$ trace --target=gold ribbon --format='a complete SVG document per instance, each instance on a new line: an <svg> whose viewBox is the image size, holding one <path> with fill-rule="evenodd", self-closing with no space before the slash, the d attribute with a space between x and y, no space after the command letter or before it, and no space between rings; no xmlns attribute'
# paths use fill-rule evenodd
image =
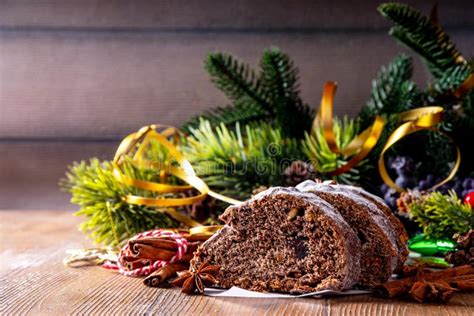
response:
<svg viewBox="0 0 474 316"><path fill-rule="evenodd" d="M317 127L322 126L325 138L329 148L334 153L347 156L352 156L346 164L337 168L333 171L326 173L330 176L335 176L348 171L355 166L367 156L377 143L381 135L385 121L382 117L376 116L372 125L354 138L345 148L341 149L337 146L336 140L333 128L333 101L336 90L336 83L332 82L327 82L324 87L320 108L318 114L313 122L313 130ZM378 161L379 172L384 182L389 186L400 192L404 190L396 185L389 175L385 166L384 155L388 149L401 139L413 133L423 130L430 130L438 132L450 138L448 135L438 130L435 126L442 121L443 115L443 108L436 106L427 106L404 112L399 114L398 120L402 123L389 137L382 151ZM459 148L455 145L456 152L456 160L454 165L447 177L432 188L433 189L442 185L452 179L455 175L460 165L461 157Z"/></svg>
<svg viewBox="0 0 474 316"><path fill-rule="evenodd" d="M350 160L345 164L328 173L329 176L335 176L346 172L353 168L367 156L376 144L382 132L384 124L385 123L383 118L379 116L376 117L373 124L368 128L358 135L344 148L340 150L337 145L333 127L333 101L337 86L335 82L325 82L320 108L318 114L313 122L313 130L321 125L323 128L324 136L330 150L334 153L346 156L352 156Z"/></svg>
<svg viewBox="0 0 474 316"><path fill-rule="evenodd" d="M454 93L454 95L458 98L459 98L466 93L474 88L474 74L471 73L466 79Z"/></svg>
<svg viewBox="0 0 474 316"><path fill-rule="evenodd" d="M397 186L393 180L390 177L386 169L385 164L384 155L388 149L403 138L413 133L424 130L431 130L441 133L451 139L448 135L434 127L443 120L443 108L438 106L428 106L411 110L404 112L399 115L399 121L403 122L400 126L395 129L388 139L382 150L381 154L378 161L379 172L384 182L389 186L399 192L405 191L401 187ZM460 166L461 156L459 148L454 144L456 151L456 159L455 164L446 178L431 188L434 189L451 180L455 175Z"/></svg>
<svg viewBox="0 0 474 316"><path fill-rule="evenodd" d="M189 235L193 236L200 235L211 235L213 234L223 227L223 225L210 225L208 226L204 226L194 227L189 229Z"/></svg>
<svg viewBox="0 0 474 316"><path fill-rule="evenodd" d="M153 207L159 207L159 211L163 212L182 223L190 227L199 227L198 232L208 234L215 232L218 226L212 227L204 226L200 223L177 211L172 207L190 205L201 201L208 195L231 204L238 204L240 201L227 197L210 190L206 183L196 175L191 163L184 157L178 148L166 138L177 135L177 130L172 127L168 127L159 133L156 130L164 127L161 125L150 125L142 128L137 132L129 135L122 141L117 150L114 159L114 176L123 184L150 191L160 193L175 193L188 190L195 188L200 194L191 197L171 198L160 197L158 198L128 195L123 198L127 203L145 205ZM132 160L133 163L151 165L156 166L160 168L160 177L164 178L165 174L171 174L187 183L189 185L174 185L163 183L159 183L135 179L127 176L122 173L120 166L125 156L129 156L136 147ZM177 166L146 160L144 156L146 148L151 140L157 141L168 150L168 155L176 161Z"/></svg>

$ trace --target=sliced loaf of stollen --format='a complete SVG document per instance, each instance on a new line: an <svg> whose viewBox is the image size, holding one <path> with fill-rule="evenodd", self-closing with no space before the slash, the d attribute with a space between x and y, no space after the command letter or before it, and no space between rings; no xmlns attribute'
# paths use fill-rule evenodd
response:
<svg viewBox="0 0 474 316"><path fill-rule="evenodd" d="M304 293L327 289L340 290L352 288L360 279L360 267L361 245L355 232L335 209L330 204L310 193L303 193L294 188L275 187L261 193L239 205L229 207L220 218L227 224L198 249L191 263L193 267L198 267L205 262L222 267L218 275L219 287L228 288L235 286L251 290L296 293Z"/></svg>
<svg viewBox="0 0 474 316"><path fill-rule="evenodd" d="M362 246L361 263L361 275L358 285L364 288L372 288L377 285L386 281L393 273L405 257L404 249L400 250L399 238L397 229L381 207L363 195L361 190L349 186L339 185L332 182L316 182L308 180L298 185L297 189L304 192L310 192L330 203L335 208L354 230L358 236Z"/></svg>

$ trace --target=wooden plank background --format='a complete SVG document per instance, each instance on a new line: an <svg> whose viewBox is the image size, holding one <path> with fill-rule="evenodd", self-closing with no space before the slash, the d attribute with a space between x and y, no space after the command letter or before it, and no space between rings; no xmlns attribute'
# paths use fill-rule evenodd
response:
<svg viewBox="0 0 474 316"><path fill-rule="evenodd" d="M339 84L335 105L337 114L354 116L367 99L370 91L370 82L382 64L388 63L397 53L406 51L387 35L389 24L376 11L377 1L265 1L261 0L229 1L63 1L57 0L35 1L0 1L0 208L69 208L67 196L58 192L56 182L70 161L97 155L109 157L120 138L143 125L156 122L177 125L206 109L227 103L226 98L212 86L201 65L207 53L213 51L228 51L257 66L262 50L272 45L278 46L291 55L300 69L302 94L305 101L315 106L319 103L323 81L337 80ZM459 1L439 1L441 21L466 57L474 55L474 2ZM416 59L414 80L425 85L428 78L423 66ZM407 1L427 13L430 8L430 1Z"/></svg>

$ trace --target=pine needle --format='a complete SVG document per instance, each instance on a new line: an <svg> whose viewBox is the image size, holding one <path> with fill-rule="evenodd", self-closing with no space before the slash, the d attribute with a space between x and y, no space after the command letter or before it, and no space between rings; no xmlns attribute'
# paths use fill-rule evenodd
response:
<svg viewBox="0 0 474 316"><path fill-rule="evenodd" d="M205 63L205 68L209 73L212 81L231 101L230 105L223 107L218 107L194 118L184 124L183 129L188 132L192 129L198 128L201 119L208 121L212 128L217 127L222 124L233 127L235 123L247 124L264 120L279 127L284 137L297 138L301 139L306 131L310 129L314 114L308 105L304 104L299 96L298 71L289 57L276 48L272 48L264 51L260 64L261 70L258 75L249 65L240 61L231 55L220 53L214 53L209 55Z"/></svg>
<svg viewBox="0 0 474 316"><path fill-rule="evenodd" d="M409 205L408 208L410 217L423 228L423 233L434 238L450 238L456 233L463 233L474 227L474 213L469 205L465 204L459 199L454 191L450 191L449 194L443 194L439 192L433 192Z"/></svg>
<svg viewBox="0 0 474 316"><path fill-rule="evenodd" d="M398 3L385 3L378 7L379 12L385 17L393 21L396 25L391 29L390 34L417 52L423 59L434 76L437 78L441 77L446 70L456 65L458 59L460 55L455 46L450 40L448 36L437 22L432 20L415 9L407 5Z"/></svg>
<svg viewBox="0 0 474 316"><path fill-rule="evenodd" d="M80 226L80 230L89 235L97 244L112 245L118 245L135 234L150 229L168 227L176 227L178 223L153 208L144 206L127 204L122 198L129 193L138 195L151 196L150 192L143 191L132 187L123 186L114 176L112 164L107 161L101 162L96 157L87 162L83 161L70 166L65 178L59 182L62 189L72 194L71 202L81 207L74 215L86 217ZM127 175L135 178L152 181L159 181L154 171L144 168L138 168L126 162L122 171Z"/></svg>

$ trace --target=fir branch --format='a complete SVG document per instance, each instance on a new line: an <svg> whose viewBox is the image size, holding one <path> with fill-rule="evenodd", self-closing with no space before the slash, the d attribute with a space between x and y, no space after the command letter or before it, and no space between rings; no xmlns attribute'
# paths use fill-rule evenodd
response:
<svg viewBox="0 0 474 316"><path fill-rule="evenodd" d="M233 105L229 105L225 107L220 107L214 108L203 113L202 115L195 117L187 122L182 128L184 131L189 132L191 128L197 128L199 125L201 120L206 120L213 126L218 126L222 123L228 126L239 122L243 124L258 120L262 120L268 116L268 114L260 108L254 106L254 104L247 99L243 99L235 102Z"/></svg>
<svg viewBox="0 0 474 316"><path fill-rule="evenodd" d="M214 129L208 121L201 120L200 125L196 128L190 128L190 135L184 141L182 148L183 152L192 164L198 176L202 178L209 186L223 194L227 194L236 198L248 198L254 188L261 185L270 186L283 184L283 168L282 162L286 160L291 161L302 157L298 142L293 139L284 138L280 128L276 128L267 123L256 123L242 126L237 122L233 130L222 124Z"/></svg>
<svg viewBox="0 0 474 316"><path fill-rule="evenodd" d="M157 211L157 209L144 206L128 204L121 198L129 193L147 196L147 193L134 188L125 186L118 181L113 174L112 164L107 161L101 162L96 158L92 158L89 163L83 161L70 166L65 178L59 182L62 189L72 194L71 202L79 206L80 210L74 215L86 217L84 221L80 226L80 230L89 235L97 244L112 245L118 245L137 233L147 230L160 227L176 227L178 223ZM140 179L149 180L155 180L152 170L138 169L126 161L123 171L126 175Z"/></svg>
<svg viewBox="0 0 474 316"><path fill-rule="evenodd" d="M258 78L248 65L241 62L230 55L220 53L210 54L205 64L206 68L211 76L211 81L231 99L232 105L215 109L193 119L184 125L183 129L189 132L191 128L197 128L201 119L209 121L212 127L218 126L222 123L230 127L237 122L244 124L262 120L266 120L280 127L284 137L291 137L302 138L305 131L310 129L314 112L299 98L298 81L298 71L288 56L275 47L265 51L260 64L262 69Z"/></svg>
<svg viewBox="0 0 474 316"><path fill-rule="evenodd" d="M243 100L243 98L247 98L259 112L265 111L270 113L272 109L266 98L263 88L260 81L257 77L254 71L250 69L249 65L239 61L231 55L220 53L209 54L209 56L205 63L205 69L209 72L212 82L233 101Z"/></svg>
<svg viewBox="0 0 474 316"><path fill-rule="evenodd" d="M384 117L386 122L381 135L376 145L369 154L367 158L371 165L375 165L388 138L398 125L398 117L399 113L406 111L420 104L422 96L414 83L410 81L413 72L412 59L403 54L394 58L390 64L386 67L382 67L377 77L372 83L371 97L359 114L359 119L361 126L361 130L366 128L372 124L375 116L380 116ZM374 168L365 168L362 177L369 179L380 179Z"/></svg>
<svg viewBox="0 0 474 316"><path fill-rule="evenodd" d="M298 71L291 59L277 48L272 48L265 51L262 57L261 64L261 81L267 92L266 92L273 106L273 112L278 126L282 126L282 133L286 136L302 138L305 132L311 128L313 113L311 109L305 104L304 104L299 96L298 77Z"/></svg>
<svg viewBox="0 0 474 316"><path fill-rule="evenodd" d="M423 46L419 43L412 39L403 27L397 26L393 26L389 31L389 35L397 39L401 43L410 48L417 54L422 57L425 53ZM433 63L430 57L426 58L422 58L422 59L431 74L436 78L442 75L443 71L438 68L435 63Z"/></svg>
<svg viewBox="0 0 474 316"><path fill-rule="evenodd" d="M409 109L417 97L416 85L410 81L413 73L412 61L410 57L402 54L394 58L386 67L382 66L378 74L376 79L372 81L372 85L371 98L362 109L359 115L362 128L368 127L372 122L376 115L380 115L386 117Z"/></svg>
<svg viewBox="0 0 474 316"><path fill-rule="evenodd" d="M450 40L449 37L439 25L410 6L398 3L385 3L378 7L379 12L385 17L393 21L396 25L391 29L390 34L417 52L427 64L430 70L435 77L439 77L449 68L455 66L460 55L455 46Z"/></svg>
<svg viewBox="0 0 474 316"><path fill-rule="evenodd" d="M235 124L237 122L245 123L262 119L271 115L272 111L272 107L267 98L266 93L260 81L253 70L246 64L238 60L231 55L220 53L209 54L205 62L205 68L211 77L211 81L225 94L231 99L232 104L225 107L218 107L195 117L183 125L182 129L189 133L191 128L195 128L199 126L201 119L209 121L212 127L218 126L222 123L229 125Z"/></svg>
<svg viewBox="0 0 474 316"><path fill-rule="evenodd" d="M423 233L433 238L450 238L456 233L463 233L474 227L474 213L470 207L459 199L454 191L450 191L446 196L439 192L434 192L422 197L414 202L408 205L409 216L423 228Z"/></svg>
<svg viewBox="0 0 474 316"><path fill-rule="evenodd" d="M302 143L303 151L314 167L317 172L323 174L330 172L347 163L350 157L334 153L330 149L327 143L322 126L318 128L314 129L312 134L306 133L305 138ZM339 148L345 148L354 138L356 136L359 129L358 124L355 120L349 120L346 116L342 121L338 119L334 119L334 131L336 143ZM356 184L360 179L361 171L365 173L365 168L369 167L365 159L349 171L333 178L340 183L351 184Z"/></svg>
<svg viewBox="0 0 474 316"><path fill-rule="evenodd" d="M451 96L461 85L468 77L471 73L471 68L467 65L463 64L459 64L452 67L446 70L432 85L434 91L437 95L442 96Z"/></svg>
<svg viewBox="0 0 474 316"><path fill-rule="evenodd" d="M404 54L397 56L386 66L382 66L375 80L372 81L372 87L371 96L369 100L361 110L358 117L361 129L362 130L368 127L373 123L375 116L380 116L384 117L386 122L381 135L376 145L371 151L367 157L366 167L361 169L359 176L360 180L359 183L369 190L375 191L381 180L376 167L378 159L385 143L390 135L399 124L397 120L398 114L402 112L410 109L422 103L422 95L418 90L415 84L410 80L413 73L412 59Z"/></svg>

